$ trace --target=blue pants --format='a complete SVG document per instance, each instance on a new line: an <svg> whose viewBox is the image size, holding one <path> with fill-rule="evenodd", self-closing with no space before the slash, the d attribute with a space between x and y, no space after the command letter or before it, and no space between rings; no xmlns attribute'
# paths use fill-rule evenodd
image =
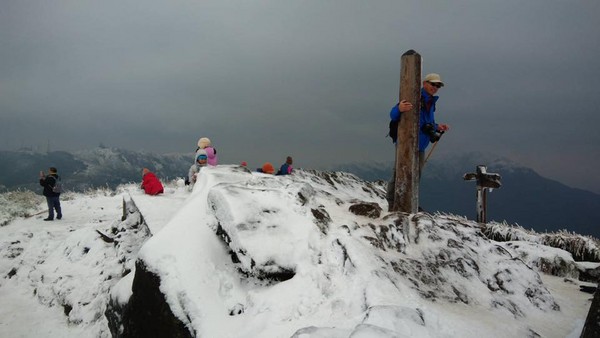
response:
<svg viewBox="0 0 600 338"><path fill-rule="evenodd" d="M57 217L58 219L62 218L62 213L60 203L59 196L46 196L47 203L49 211L48 219L54 219L54 209L56 209Z"/></svg>

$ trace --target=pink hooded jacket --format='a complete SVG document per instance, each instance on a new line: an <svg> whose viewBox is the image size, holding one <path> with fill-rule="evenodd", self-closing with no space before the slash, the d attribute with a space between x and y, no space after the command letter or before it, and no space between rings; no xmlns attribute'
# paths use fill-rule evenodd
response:
<svg viewBox="0 0 600 338"><path fill-rule="evenodd" d="M218 163L217 153L216 149L211 146L211 142L209 138L203 137L199 139L198 144L198 149L195 156L194 161L197 156L199 151L203 150L206 152L207 158L207 164L211 166L216 166Z"/></svg>
<svg viewBox="0 0 600 338"><path fill-rule="evenodd" d="M218 161L216 149L210 146L207 147L203 149L206 151L207 157L208 158L207 161L208 165L215 166L218 164Z"/></svg>

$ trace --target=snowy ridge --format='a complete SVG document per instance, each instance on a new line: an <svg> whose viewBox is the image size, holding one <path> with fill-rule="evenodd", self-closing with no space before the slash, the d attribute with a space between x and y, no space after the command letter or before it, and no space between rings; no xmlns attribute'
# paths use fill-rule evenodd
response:
<svg viewBox="0 0 600 338"><path fill-rule="evenodd" d="M513 234L499 242L488 238L492 233L480 224L459 216L421 213L411 215L385 212L384 184L367 182L347 173L298 170L294 175L281 177L250 172L240 166L205 167L193 191L173 182L165 182L165 194L157 197L144 196L137 184L126 185L113 192L106 190L84 194L68 193L63 201L64 219L59 222L41 222L45 214L34 215L42 206L22 211L28 218L17 217L0 229L0 295L5 305L0 312L0 336L40 336L81 337L138 336L165 324L164 314L147 307L135 308L139 301L161 295L174 321L180 324L179 336L216 337L484 337L509 336L578 337L590 303L590 296L579 291L580 285L595 286L578 280L584 272L597 270L599 263L576 262L570 252L544 244L544 236L502 224L491 224L494 233ZM153 291L139 287L149 274L157 279ZM586 251L598 252L593 240ZM130 318L134 313L151 317ZM176 332L165 332L165 336L174 336Z"/></svg>
<svg viewBox="0 0 600 338"><path fill-rule="evenodd" d="M160 277L160 287L173 313L187 328L191 336L226 337L348 337L363 334L375 337L414 336L427 337L473 336L477 332L487 332L483 336L507 335L512 336L547 335L562 332L563 336L579 329L586 311L566 313L540 277L539 266L522 261L523 250L489 240L482 232L479 224L454 216L419 214L378 214L386 207L383 186L364 182L350 174L300 171L294 176L278 177L248 172L236 166L221 166L216 168L205 168L189 199L169 223L143 246L139 256L149 270ZM562 250L543 247L530 253L551 257L546 261L575 264L570 254ZM574 278L577 273L549 268L547 271ZM359 215L350 212L370 207L375 211ZM287 278L279 278L281 273L287 273ZM502 321L502 326L489 324Z"/></svg>
<svg viewBox="0 0 600 338"><path fill-rule="evenodd" d="M0 244L0 294L4 304L0 313L0 337L23 337L46 336L62 337L109 336L108 323L104 315L109 293L117 281L131 272L140 247L147 236L147 231L141 222L141 216L137 210L129 208L127 220L121 221L123 196L107 190L99 190L85 194L66 193L62 202L65 215L61 221L43 222L45 213L15 221L1 228L2 234ZM115 241L109 244L100 238L98 231L111 236ZM35 210L41 209L38 204Z"/></svg>

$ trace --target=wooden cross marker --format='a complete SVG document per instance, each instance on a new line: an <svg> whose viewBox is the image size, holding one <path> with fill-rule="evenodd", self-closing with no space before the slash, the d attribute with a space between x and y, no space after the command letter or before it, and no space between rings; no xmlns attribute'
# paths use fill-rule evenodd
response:
<svg viewBox="0 0 600 338"><path fill-rule="evenodd" d="M477 222L482 223L486 223L487 205L487 191L501 186L500 180L501 176L495 173L487 173L487 168L483 165L478 165L475 173L467 173L463 175L463 180L476 180L477 194L477 203L476 207L477 211Z"/></svg>

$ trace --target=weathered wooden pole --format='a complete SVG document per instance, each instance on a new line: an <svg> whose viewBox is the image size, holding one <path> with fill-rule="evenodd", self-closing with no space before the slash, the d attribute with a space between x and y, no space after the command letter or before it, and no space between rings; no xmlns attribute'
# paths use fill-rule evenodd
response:
<svg viewBox="0 0 600 338"><path fill-rule="evenodd" d="M401 56L401 67L399 97L399 102L405 100L413 104L413 109L407 112L402 113L398 126L395 162L395 176L394 199L392 211L400 211L410 213L416 213L418 209L419 181L418 136L420 104L421 56L413 50L409 50Z"/></svg>
<svg viewBox="0 0 600 338"><path fill-rule="evenodd" d="M477 203L476 207L477 213L477 222L482 223L487 223L487 188L481 187L482 186L477 186Z"/></svg>

